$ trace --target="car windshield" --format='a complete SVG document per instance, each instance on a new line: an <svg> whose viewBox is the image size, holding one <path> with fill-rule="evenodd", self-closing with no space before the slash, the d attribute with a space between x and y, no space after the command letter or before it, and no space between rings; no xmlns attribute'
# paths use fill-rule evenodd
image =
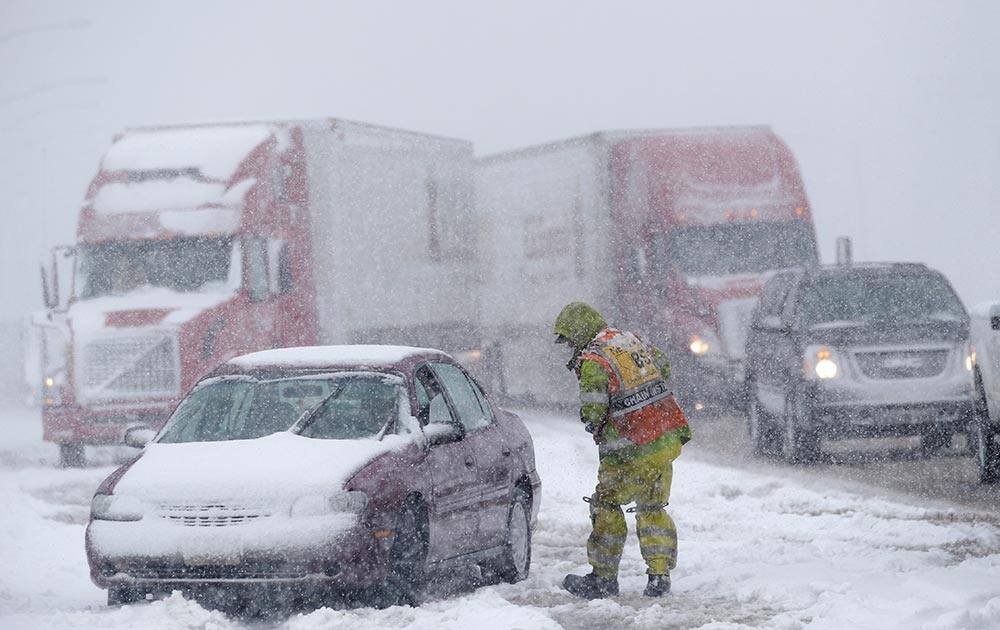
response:
<svg viewBox="0 0 1000 630"><path fill-rule="evenodd" d="M83 245L80 250L78 274L78 296L83 299L112 295L122 295L147 286L167 288L179 292L205 291L223 284L228 276L233 245L233 238L203 238L187 237L162 240L111 241L95 244Z"/></svg>
<svg viewBox="0 0 1000 630"><path fill-rule="evenodd" d="M655 254L659 259L657 268L674 267L682 274L688 276L715 276L754 273L813 264L817 259L815 241L811 225L804 221L760 221L704 225L694 225L675 228L655 240Z"/></svg>
<svg viewBox="0 0 1000 630"><path fill-rule="evenodd" d="M384 434L397 432L399 393L400 384L397 378L379 374L344 372L321 377L275 379L262 381L243 377L219 378L195 388L179 405L158 440L163 443L206 442L257 438L291 429L299 419L304 418L296 430L302 436L324 439L374 439Z"/></svg>
<svg viewBox="0 0 1000 630"><path fill-rule="evenodd" d="M962 304L945 280L936 274L919 274L879 273L875 274L838 274L817 278L804 288L799 307L800 321L806 326L858 323L864 324L901 323L939 321L962 321L967 317Z"/></svg>

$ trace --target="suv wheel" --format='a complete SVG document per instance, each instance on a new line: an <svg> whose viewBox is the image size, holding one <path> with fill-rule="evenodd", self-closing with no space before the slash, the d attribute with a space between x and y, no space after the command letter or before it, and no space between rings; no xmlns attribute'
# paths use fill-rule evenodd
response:
<svg viewBox="0 0 1000 630"><path fill-rule="evenodd" d="M980 376L977 372L976 379L976 399L974 404L973 435L974 452L977 463L980 482L984 484L990 484L1000 482L1000 440L1000 436L990 425L989 412Z"/></svg>
<svg viewBox="0 0 1000 630"><path fill-rule="evenodd" d="M107 592L107 602L108 606L120 606L139 602L145 600L145 593L135 588L126 586L111 586Z"/></svg>
<svg viewBox="0 0 1000 630"><path fill-rule="evenodd" d="M761 407L757 394L757 386L752 381L747 388L747 425L752 454L757 457L774 453L776 444L780 442L772 420Z"/></svg>
<svg viewBox="0 0 1000 630"><path fill-rule="evenodd" d="M531 557L530 500L526 493L518 487L514 493L508 512L506 541L504 551L501 556L498 574L505 582L514 583L527 579L530 568Z"/></svg>
<svg viewBox="0 0 1000 630"><path fill-rule="evenodd" d="M952 435L950 431L937 428L932 428L925 431L921 436L921 450L926 454L931 454L936 453L947 447L951 444Z"/></svg>
<svg viewBox="0 0 1000 630"><path fill-rule="evenodd" d="M809 463L814 462L818 457L820 448L818 435L808 424L810 419L811 411L811 404L799 390L786 394L782 447L782 455L789 464Z"/></svg>

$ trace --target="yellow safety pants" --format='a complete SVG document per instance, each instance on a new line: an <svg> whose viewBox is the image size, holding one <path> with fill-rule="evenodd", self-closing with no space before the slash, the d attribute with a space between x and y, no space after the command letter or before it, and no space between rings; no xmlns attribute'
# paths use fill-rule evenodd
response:
<svg viewBox="0 0 1000 630"><path fill-rule="evenodd" d="M636 521L641 554L647 565L647 573L651 575L668 574L677 564L677 539L675 523L664 509L670 495L673 462L680 453L679 443L625 462L602 459L598 471L598 484L590 502L593 529L587 543L588 560L597 576L616 580L620 560L628 530L621 506L635 502Z"/></svg>

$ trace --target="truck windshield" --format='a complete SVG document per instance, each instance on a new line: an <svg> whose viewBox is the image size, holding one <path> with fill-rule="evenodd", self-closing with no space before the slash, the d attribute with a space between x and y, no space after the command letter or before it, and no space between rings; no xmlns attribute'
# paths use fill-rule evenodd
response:
<svg viewBox="0 0 1000 630"><path fill-rule="evenodd" d="M674 268L685 276L716 276L758 272L814 264L817 260L816 246L811 224L799 220L795 221L766 221L684 226L673 229L655 243L655 253L659 258L657 268Z"/></svg>
<svg viewBox="0 0 1000 630"><path fill-rule="evenodd" d="M323 439L374 439L382 433L395 433L397 417L398 383L384 375L344 373L336 376L313 379L294 378L260 381L244 378L223 378L198 387L183 400L169 421L158 443L177 443L253 439L288 430L308 412L298 432L302 436Z"/></svg>
<svg viewBox="0 0 1000 630"><path fill-rule="evenodd" d="M945 280L936 274L901 274L893 272L873 274L839 274L818 278L804 288L799 307L799 319L805 326L849 322L863 324L893 324L936 321L962 321L967 317L962 304Z"/></svg>
<svg viewBox="0 0 1000 630"><path fill-rule="evenodd" d="M78 273L78 298L85 299L110 295L123 295L144 287L161 287L181 292L192 292L208 290L224 283L228 276L233 244L233 238L218 238L191 237L163 240L143 240L113 241L83 245L80 249Z"/></svg>

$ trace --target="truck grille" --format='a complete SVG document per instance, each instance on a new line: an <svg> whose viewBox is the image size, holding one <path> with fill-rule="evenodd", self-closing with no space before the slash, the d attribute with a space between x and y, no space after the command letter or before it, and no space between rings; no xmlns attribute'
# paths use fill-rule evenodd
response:
<svg viewBox="0 0 1000 630"><path fill-rule="evenodd" d="M939 375L945 370L950 352L946 349L936 349L932 350L896 351L864 352L856 353L855 358L862 372L869 378L884 380L897 379L928 378Z"/></svg>
<svg viewBox="0 0 1000 630"><path fill-rule="evenodd" d="M159 516L164 519L188 527L222 527L233 526L256 521L272 515L259 508L214 504L216 505L168 505L160 506Z"/></svg>
<svg viewBox="0 0 1000 630"><path fill-rule="evenodd" d="M82 392L85 399L132 399L151 396L160 397L174 396L179 393L179 358L177 345L174 336L160 335L103 338L91 341L82 347L80 371Z"/></svg>

